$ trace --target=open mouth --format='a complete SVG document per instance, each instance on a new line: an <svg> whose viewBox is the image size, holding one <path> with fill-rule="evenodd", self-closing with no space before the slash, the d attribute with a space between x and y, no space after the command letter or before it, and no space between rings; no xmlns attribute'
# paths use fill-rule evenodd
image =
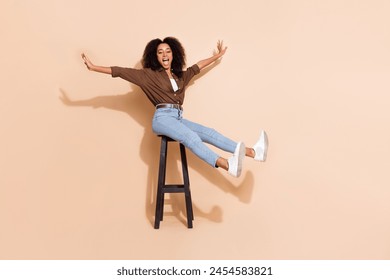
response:
<svg viewBox="0 0 390 280"><path fill-rule="evenodd" d="M168 65L169 63L169 59L167 58L163 59L162 61L164 65Z"/></svg>

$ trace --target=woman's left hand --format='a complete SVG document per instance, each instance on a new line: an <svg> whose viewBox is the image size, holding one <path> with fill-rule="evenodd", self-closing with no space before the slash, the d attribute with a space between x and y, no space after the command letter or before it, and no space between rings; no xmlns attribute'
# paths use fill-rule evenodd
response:
<svg viewBox="0 0 390 280"><path fill-rule="evenodd" d="M228 48L223 46L223 41L219 40L217 43L217 51L214 50L213 54L214 55L210 57L201 61L197 62L197 64L200 69L201 70L206 67L212 63L216 61L224 55L227 49Z"/></svg>
<svg viewBox="0 0 390 280"><path fill-rule="evenodd" d="M218 40L217 45L218 53L215 54L218 55L220 57L224 55L227 49L227 47L224 47L223 44L223 40L221 41L222 40Z"/></svg>

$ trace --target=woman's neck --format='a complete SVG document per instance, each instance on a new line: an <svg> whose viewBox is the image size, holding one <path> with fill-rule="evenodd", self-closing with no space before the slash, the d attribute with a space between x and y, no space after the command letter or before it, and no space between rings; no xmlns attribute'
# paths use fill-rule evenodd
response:
<svg viewBox="0 0 390 280"><path fill-rule="evenodd" d="M171 69L165 69L165 71L167 74L169 78L173 78L173 77Z"/></svg>

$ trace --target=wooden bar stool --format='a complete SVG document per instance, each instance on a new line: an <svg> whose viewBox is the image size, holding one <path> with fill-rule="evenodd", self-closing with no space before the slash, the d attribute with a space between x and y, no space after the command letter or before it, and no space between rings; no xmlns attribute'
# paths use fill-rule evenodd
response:
<svg viewBox="0 0 390 280"><path fill-rule="evenodd" d="M165 193L184 193L185 197L186 210L187 218L187 224L188 228L193 228L193 218L194 220L191 195L187 162L186 151L185 146L180 142L180 150L182 169L183 180L183 184L167 184L165 183L168 148L168 142L177 142L169 137L163 135L159 135L161 138L160 156L159 169L158 182L156 203L155 220L154 228L159 230L160 223L163 219L164 201L164 197Z"/></svg>

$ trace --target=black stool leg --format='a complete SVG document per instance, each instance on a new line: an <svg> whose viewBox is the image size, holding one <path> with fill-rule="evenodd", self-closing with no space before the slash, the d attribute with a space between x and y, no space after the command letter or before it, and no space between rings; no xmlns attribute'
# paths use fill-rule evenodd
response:
<svg viewBox="0 0 390 280"><path fill-rule="evenodd" d="M167 137L163 136L162 137L161 142L160 155L159 168L158 183L157 194L156 203L155 224L153 228L158 229L163 218L164 197L164 193L163 189L165 184L166 169L167 153L168 146L167 144L168 140Z"/></svg>
<svg viewBox="0 0 390 280"><path fill-rule="evenodd" d="M194 216L193 211L191 194L190 189L189 176L185 146L180 143L180 150L182 166L183 180L183 184L165 184L166 174L166 169L168 149L168 141L176 141L166 136L162 135L161 136L160 160L159 165L158 184L157 191L156 204L155 221L154 228L158 229L163 218L164 203L164 199L165 193L184 193L186 206L187 222L188 228L192 228Z"/></svg>
<svg viewBox="0 0 390 280"><path fill-rule="evenodd" d="M188 228L192 228L193 227L193 223L192 222L194 218L193 213L192 202L190 188L189 177L187 161L186 154L185 146L184 145L180 143L180 149L182 165L183 181L183 185L184 189L186 206L187 222Z"/></svg>

